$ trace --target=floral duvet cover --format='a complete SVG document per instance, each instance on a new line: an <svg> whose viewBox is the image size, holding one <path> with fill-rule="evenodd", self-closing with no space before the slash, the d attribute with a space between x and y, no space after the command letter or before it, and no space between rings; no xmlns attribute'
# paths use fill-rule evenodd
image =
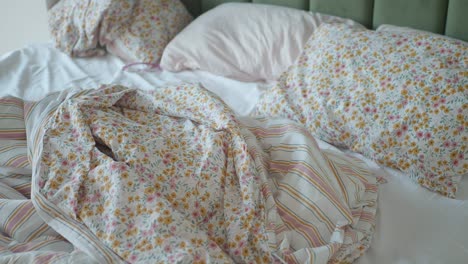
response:
<svg viewBox="0 0 468 264"><path fill-rule="evenodd" d="M154 263L180 262L185 263L329 263L353 261L368 248L375 225L377 182L361 161L346 156L320 151L313 137L301 126L285 119L255 119L239 118L218 98L197 85L186 84L145 92L120 86L105 86L97 90L74 90L51 95L39 102L28 104L25 110L29 152L32 163L31 199L19 197L27 206L38 225L50 233L38 232L32 239L54 239L58 242L47 249L11 247L21 239L13 233L1 229L0 260L18 260L22 258L41 262ZM6 207L15 207L14 196L0 198L0 220L15 223L17 231L24 228L22 217L5 217ZM31 240L23 237L23 243Z"/></svg>

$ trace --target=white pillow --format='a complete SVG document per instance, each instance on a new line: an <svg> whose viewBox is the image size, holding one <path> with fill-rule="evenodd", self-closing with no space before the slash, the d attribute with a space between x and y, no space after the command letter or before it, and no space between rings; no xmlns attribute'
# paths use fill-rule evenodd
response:
<svg viewBox="0 0 468 264"><path fill-rule="evenodd" d="M219 6L203 14L190 24L169 43L164 52L161 61L161 68L171 71L194 70L202 70L211 72L215 74L243 81L273 81L295 61L309 38L319 25L324 22L330 23L337 22L363 27L356 22L346 19L278 6L246 3L227 3Z"/></svg>
<svg viewBox="0 0 468 264"><path fill-rule="evenodd" d="M388 24L382 24L375 30L378 32L392 32L399 33L416 32L420 32L431 33L429 32L412 28L408 27L399 26ZM434 32L433 34L435 34Z"/></svg>

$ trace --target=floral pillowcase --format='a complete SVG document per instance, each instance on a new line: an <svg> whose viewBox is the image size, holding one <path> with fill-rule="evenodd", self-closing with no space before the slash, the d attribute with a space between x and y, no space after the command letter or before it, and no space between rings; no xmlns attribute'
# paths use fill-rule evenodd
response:
<svg viewBox="0 0 468 264"><path fill-rule="evenodd" d="M104 54L103 46L108 51L120 57L128 63L158 63L165 47L171 39L189 23L192 19L185 6L178 0L61 0L49 10L49 27L57 48L72 56L83 57Z"/></svg>
<svg viewBox="0 0 468 264"><path fill-rule="evenodd" d="M335 145L351 149L388 166L402 170L422 186L446 196L453 198L462 175L468 174L467 150L468 134L468 43L424 32L401 33L358 30L341 24L325 24L313 35L299 59L282 75L276 87L264 93L254 113L255 115L288 117L302 123L316 136Z"/></svg>

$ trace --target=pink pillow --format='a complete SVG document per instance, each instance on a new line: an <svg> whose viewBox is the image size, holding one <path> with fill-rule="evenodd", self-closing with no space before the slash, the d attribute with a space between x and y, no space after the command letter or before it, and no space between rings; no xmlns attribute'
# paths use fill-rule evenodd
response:
<svg viewBox="0 0 468 264"><path fill-rule="evenodd" d="M243 81L273 81L294 62L302 50L307 40L322 22L341 22L356 26L363 27L353 21L326 15L311 13L295 9L277 6L246 3L227 3L219 6L205 13L195 20L170 42L164 51L161 61L161 68L171 71L194 70L201 70Z"/></svg>

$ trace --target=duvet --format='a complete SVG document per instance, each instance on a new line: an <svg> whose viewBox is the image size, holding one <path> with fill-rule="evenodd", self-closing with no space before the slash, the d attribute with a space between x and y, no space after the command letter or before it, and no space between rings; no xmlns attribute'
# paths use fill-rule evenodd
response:
<svg viewBox="0 0 468 264"><path fill-rule="evenodd" d="M32 164L31 198L17 196L13 187L2 184L2 194L9 190L11 196L0 199L0 217L3 222L0 243L0 260L23 260L43 262L152 263L275 263L320 263L351 262L368 248L375 225L377 181L361 161L342 155L320 151L313 137L300 125L284 119L265 119L239 118L217 97L197 85L185 84L147 92L120 86L104 86L96 90L73 90L51 95L40 101L27 105L25 111L29 153ZM33 225L24 226L27 221L35 221ZM43 248L36 243L45 243Z"/></svg>

